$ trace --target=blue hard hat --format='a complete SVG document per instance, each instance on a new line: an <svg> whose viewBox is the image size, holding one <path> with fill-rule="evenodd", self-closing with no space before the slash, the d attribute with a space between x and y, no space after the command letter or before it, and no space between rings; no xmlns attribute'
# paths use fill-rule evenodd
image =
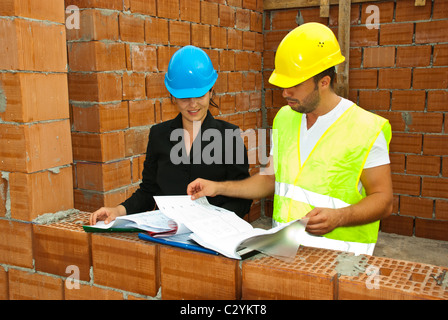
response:
<svg viewBox="0 0 448 320"><path fill-rule="evenodd" d="M188 45L177 51L172 57L168 67L168 71L165 76L165 85L169 92L176 98L192 98L204 96L214 85L218 77L218 75L207 53L201 49L194 46Z"/></svg>

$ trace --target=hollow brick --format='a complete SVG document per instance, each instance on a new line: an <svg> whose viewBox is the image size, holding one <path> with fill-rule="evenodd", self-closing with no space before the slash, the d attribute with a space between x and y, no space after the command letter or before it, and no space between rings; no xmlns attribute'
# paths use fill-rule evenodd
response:
<svg viewBox="0 0 448 320"><path fill-rule="evenodd" d="M33 266L32 234L32 227L30 223L16 221L0 220L0 263L12 265L27 268L32 268Z"/></svg>
<svg viewBox="0 0 448 320"><path fill-rule="evenodd" d="M9 298L12 300L63 300L63 283L62 279L52 276L39 274L32 272L13 269L9 269L8 273L9 279Z"/></svg>
<svg viewBox="0 0 448 320"><path fill-rule="evenodd" d="M158 259L157 246L138 239L137 234L121 234L117 233L112 235L106 235L92 234L92 248L93 270L94 280L96 284L119 289L140 294L152 296L156 296L159 286L159 279L157 271L158 265Z"/></svg>
<svg viewBox="0 0 448 320"><path fill-rule="evenodd" d="M79 276L79 280L86 281L90 281L90 269L92 265L92 261L90 249L90 234L85 233L81 227L81 223L87 223L88 214L75 214L70 217L71 221L62 221L48 225L33 225L33 251L36 270L53 274L65 277L68 277L74 273L67 267L76 266L76 276Z"/></svg>

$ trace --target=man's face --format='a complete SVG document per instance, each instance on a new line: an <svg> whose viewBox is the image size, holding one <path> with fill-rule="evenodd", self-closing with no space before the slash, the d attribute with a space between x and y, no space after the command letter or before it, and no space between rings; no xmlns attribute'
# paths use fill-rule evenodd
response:
<svg viewBox="0 0 448 320"><path fill-rule="evenodd" d="M317 84L315 83L313 77L293 87L283 89L283 96L287 101L288 105L295 111L300 113L304 113L306 114L314 111L318 106L320 102L320 96Z"/></svg>

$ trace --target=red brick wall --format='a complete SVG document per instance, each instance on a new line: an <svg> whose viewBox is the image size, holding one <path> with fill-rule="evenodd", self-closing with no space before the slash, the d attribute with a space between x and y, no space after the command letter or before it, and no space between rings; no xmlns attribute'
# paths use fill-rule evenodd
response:
<svg viewBox="0 0 448 320"><path fill-rule="evenodd" d="M242 130L255 129L262 126L261 102L263 37L262 32L262 1L202 1L198 0L150 1L127 0L123 1L85 1L67 0L65 5L77 5L81 10L81 25L79 30L68 30L67 35L69 74L68 81L72 126L73 152L75 172L75 208L92 212L102 206L115 206L132 194L138 186L145 156L148 134L152 125L175 117L179 111L172 105L163 81L172 54L183 46L191 44L203 48L210 56L219 75L215 89L220 110L210 109L215 116L239 125ZM259 207L257 202L254 206L255 216L259 216ZM251 167L256 171L256 163Z"/></svg>
<svg viewBox="0 0 448 320"><path fill-rule="evenodd" d="M240 124L243 130L270 125L277 109L283 104L280 92L263 82L262 75L271 73L276 45L287 31L293 28L296 10L266 12L265 31L261 27L262 1L228 1L46 0L45 4L27 0L5 0L0 3L0 299L200 299L447 299L446 268L376 257L363 258L378 269L378 290L365 286L372 275L362 271L356 276L338 274L337 263L344 259L339 252L303 247L292 264L266 258L242 262L143 242L133 234L87 234L79 226L87 221L88 214L73 215L59 223L43 224L32 220L45 213L56 214L75 208L92 210L102 205L116 205L138 186L147 135L152 125L176 115L162 81L170 55L179 47L191 43L205 48L211 55L221 77L216 88L220 107L215 116ZM391 148L396 202L394 217L382 222L383 230L411 235L415 224L416 236L445 238L448 204L446 190L448 172L446 162L446 78L436 77L447 70L446 35L440 31L446 23L447 1L435 0L423 8L414 8L409 1L379 3L383 19L379 30L366 37L357 17L366 4L353 6L353 43L351 51L351 97L362 106L388 117L393 124L394 138ZM70 3L81 7L81 29L66 30L64 10ZM333 6L330 19L319 19L317 8L302 9L305 20L335 23L335 11ZM262 205L257 201L248 220L258 217ZM408 80L387 82L390 76ZM416 62L414 49L423 54ZM387 41L387 33L400 34ZM69 266L77 266L78 272L73 274ZM80 282L71 283L72 276Z"/></svg>
<svg viewBox="0 0 448 320"><path fill-rule="evenodd" d="M447 125L448 95L448 36L446 31L448 27L448 1L444 0L426 1L426 6L416 8L414 0L401 0L352 4L351 9L350 45L349 98L364 108L389 119L392 125L393 137L390 146L394 193L394 211L391 217L382 221L381 230L388 232L444 240L448 240L448 129ZM274 54L279 43L286 33L298 25L294 22L299 9L266 11L264 29L265 49L263 55L266 95L267 123L272 125L272 119L277 111L284 103L280 90L276 89L266 81L274 67ZM338 6L330 6L330 18L320 18L318 8L301 8L300 10L305 22L317 21L329 25L337 36L338 18ZM377 5L380 15L379 29L367 29L366 22L372 12L365 9L370 5Z"/></svg>

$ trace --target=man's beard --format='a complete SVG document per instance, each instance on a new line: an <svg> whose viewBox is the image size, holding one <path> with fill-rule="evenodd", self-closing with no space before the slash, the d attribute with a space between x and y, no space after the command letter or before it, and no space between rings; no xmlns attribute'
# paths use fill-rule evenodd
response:
<svg viewBox="0 0 448 320"><path fill-rule="evenodd" d="M320 96L318 90L318 86L316 85L313 91L309 95L304 98L302 104L299 100L291 98L286 98L286 100L295 103L295 105L291 106L292 109L297 112L306 114L314 111L317 107L320 102Z"/></svg>

